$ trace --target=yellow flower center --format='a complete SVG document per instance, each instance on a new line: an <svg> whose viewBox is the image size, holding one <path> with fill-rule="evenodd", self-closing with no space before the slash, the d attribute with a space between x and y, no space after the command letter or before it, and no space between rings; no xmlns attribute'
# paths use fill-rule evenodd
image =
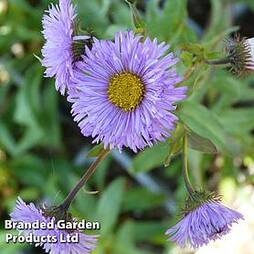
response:
<svg viewBox="0 0 254 254"><path fill-rule="evenodd" d="M114 76L111 78L108 90L108 95L111 102L125 111L132 111L140 104L143 99L145 90L145 87L142 81L137 75L127 72L119 74L118 74Z"/></svg>

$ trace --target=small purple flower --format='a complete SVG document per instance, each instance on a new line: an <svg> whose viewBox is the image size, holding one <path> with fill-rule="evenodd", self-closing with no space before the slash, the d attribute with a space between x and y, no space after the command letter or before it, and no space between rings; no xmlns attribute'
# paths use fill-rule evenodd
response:
<svg viewBox="0 0 254 254"><path fill-rule="evenodd" d="M166 231L166 235L168 235L170 240L175 241L179 246L183 248L187 245L189 245L194 248L197 248L207 244L212 240L216 240L229 233L233 223L237 223L239 219L243 219L243 215L231 209L224 206L217 201L211 200L207 202L202 204L195 209L187 213L183 219L170 229Z"/></svg>
<svg viewBox="0 0 254 254"><path fill-rule="evenodd" d="M51 5L49 9L43 18L43 34L46 40L46 42L42 50L43 59L41 64L46 67L45 76L48 77L56 77L56 89L60 91L61 94L64 94L66 90L72 89L71 77L73 74L73 70L75 67L75 48L74 44L76 43L80 49L83 45L83 50L85 49L85 45L81 43L89 38L88 36L77 36L75 29L76 25L75 21L77 14L75 8L70 0L59 0L59 5Z"/></svg>
<svg viewBox="0 0 254 254"><path fill-rule="evenodd" d="M45 242L47 243L36 243L35 246L42 246L46 253L55 254L88 254L96 248L97 236L91 235L87 235L76 230L71 232L67 232L66 230L61 230L57 228L52 229L40 229L36 230L34 229L28 230L24 230L23 233L25 235L32 234L36 237L48 236L53 238L53 237L57 238L56 243ZM28 206L19 196L16 206L14 210L11 214L11 219L15 222L32 223L36 221L48 223L53 219L49 217L46 217L41 209L36 208L32 202ZM67 236L73 235L74 234L78 234L79 238L79 243L62 243L60 240L60 236L67 240Z"/></svg>
<svg viewBox="0 0 254 254"><path fill-rule="evenodd" d="M158 43L157 39L152 40L135 34L131 31L127 32L120 32L116 34L114 42L103 40L95 40L92 50L86 49L86 56L77 64L78 68L73 81L77 89L77 93L70 93L69 100L74 103L72 109L74 120L78 122L83 136L92 136L95 142L103 142L105 148L112 149L116 147L122 150L124 146L131 148L134 152L143 149L147 146L151 146L156 142L163 141L172 135L169 133L174 130L177 117L172 113L176 108L176 102L186 98L186 87L174 87L183 79L177 73L174 67L178 60L173 53L167 54L169 46L164 43Z"/></svg>

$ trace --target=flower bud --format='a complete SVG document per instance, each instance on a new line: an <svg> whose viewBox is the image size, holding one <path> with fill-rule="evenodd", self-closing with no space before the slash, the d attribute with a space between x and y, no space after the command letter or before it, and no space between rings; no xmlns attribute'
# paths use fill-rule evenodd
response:
<svg viewBox="0 0 254 254"><path fill-rule="evenodd" d="M239 75L240 75L248 71L254 70L254 38L247 39L245 38L241 38L237 36L232 40L230 40L226 48L226 50L228 54L229 61L231 65L231 71Z"/></svg>

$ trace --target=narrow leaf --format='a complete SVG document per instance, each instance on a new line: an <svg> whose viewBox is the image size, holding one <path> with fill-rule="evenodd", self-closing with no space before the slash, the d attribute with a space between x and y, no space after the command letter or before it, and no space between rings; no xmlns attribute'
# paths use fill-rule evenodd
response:
<svg viewBox="0 0 254 254"><path fill-rule="evenodd" d="M189 144L192 149L200 151L204 153L211 153L213 154L218 152L216 147L209 139L202 137L194 132L192 131L188 131L189 143Z"/></svg>
<svg viewBox="0 0 254 254"><path fill-rule="evenodd" d="M225 131L223 127L219 121L217 115L203 106L196 103L192 101L186 101L181 105L183 106L181 111L179 111L179 115L182 121L194 132L200 136L209 140L216 145L217 149L223 152L229 152L230 148L225 144L227 144L226 139L226 135Z"/></svg>
<svg viewBox="0 0 254 254"><path fill-rule="evenodd" d="M118 217L120 213L121 205L123 197L124 185L124 180L122 179L117 179L105 190L100 199L98 204L97 213L97 218L101 223L101 229L100 233L101 235L105 235L111 232L112 232L113 229L118 219Z"/></svg>

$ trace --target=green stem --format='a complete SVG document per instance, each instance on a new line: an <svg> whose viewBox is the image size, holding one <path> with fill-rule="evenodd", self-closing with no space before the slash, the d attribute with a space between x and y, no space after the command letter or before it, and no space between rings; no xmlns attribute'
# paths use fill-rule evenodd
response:
<svg viewBox="0 0 254 254"><path fill-rule="evenodd" d="M192 197L195 190L191 183L189 176L188 167L188 139L187 134L185 134L183 140L183 147L184 145L183 154L183 165L184 163L183 169L183 173L185 185L187 190L191 197Z"/></svg>
<svg viewBox="0 0 254 254"><path fill-rule="evenodd" d="M72 202L75 198L77 194L80 190L86 184L88 180L95 172L97 168L101 161L103 161L105 158L110 152L110 150L104 150L104 148L97 158L88 169L76 185L71 191L60 206L59 207L63 210L67 211L69 208Z"/></svg>
<svg viewBox="0 0 254 254"><path fill-rule="evenodd" d="M135 32L137 32L145 36L146 36L146 27L145 23L142 18L139 12L139 11L136 6L136 1L134 0L125 0L128 4L130 8L132 15L133 23L137 31Z"/></svg>
<svg viewBox="0 0 254 254"><path fill-rule="evenodd" d="M206 60L205 58L205 63L209 64L210 65L221 65L230 64L231 62L229 57L226 57L221 59L215 60Z"/></svg>

